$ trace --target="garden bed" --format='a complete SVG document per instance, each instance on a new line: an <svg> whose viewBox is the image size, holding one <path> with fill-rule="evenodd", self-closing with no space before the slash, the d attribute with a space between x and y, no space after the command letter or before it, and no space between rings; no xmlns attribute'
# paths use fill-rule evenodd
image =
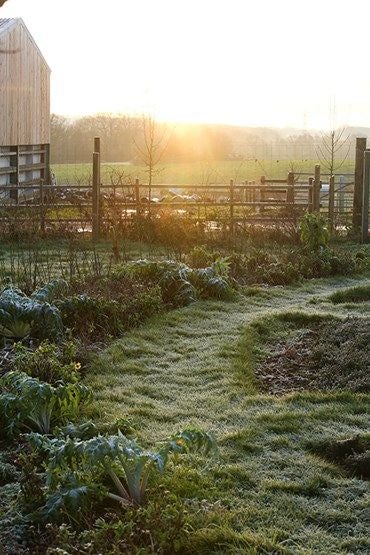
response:
<svg viewBox="0 0 370 555"><path fill-rule="evenodd" d="M353 317L345 320L332 319L300 329L288 340L276 343L263 363L257 367L256 374L264 390L275 395L279 395L295 391L323 391L346 390L357 392L370 392L370 319L357 318Z"/></svg>

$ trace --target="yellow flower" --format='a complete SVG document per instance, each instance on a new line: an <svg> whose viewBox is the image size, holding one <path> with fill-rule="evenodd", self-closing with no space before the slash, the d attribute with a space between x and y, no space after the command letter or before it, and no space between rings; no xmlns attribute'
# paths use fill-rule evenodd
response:
<svg viewBox="0 0 370 555"><path fill-rule="evenodd" d="M74 366L75 370L79 370L81 367L81 363L77 362L79 363L75 363Z"/></svg>

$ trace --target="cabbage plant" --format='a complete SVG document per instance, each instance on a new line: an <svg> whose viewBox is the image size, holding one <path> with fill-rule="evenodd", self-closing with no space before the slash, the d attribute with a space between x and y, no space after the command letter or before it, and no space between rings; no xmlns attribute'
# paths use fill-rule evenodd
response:
<svg viewBox="0 0 370 555"><path fill-rule="evenodd" d="M0 295L0 336L9 339L24 339L31 335L55 340L61 336L63 332L63 326L60 314L58 308L48 302L61 287L60 280L50 283L30 297L28 297L20 290L12 287L4 289Z"/></svg>
<svg viewBox="0 0 370 555"><path fill-rule="evenodd" d="M154 469L163 472L171 454L179 454L194 451L208 453L216 449L215 441L210 434L194 428L189 428L172 436L159 444L157 450L147 450L142 447L134 440L129 439L120 433L112 436L104 436L100 435L87 440L50 438L36 434L29 434L31 445L48 453L49 461L47 465L47 481L50 494L47 503L41 512L49 518L53 510L61 507L61 496L69 500L68 484L73 484L73 496L78 491L81 495L81 504L89 492L98 492L117 502L122 506L139 506L144 500L149 475ZM108 478L114 486L114 492L107 489L105 484ZM63 507L68 510L67 506Z"/></svg>
<svg viewBox="0 0 370 555"><path fill-rule="evenodd" d="M232 289L227 280L227 276L229 267L228 259L218 259L211 267L192 269L184 264L173 261L155 261L140 259L126 264L122 271L132 276L137 276L150 281L158 283L161 289L163 300L176 306L185 306L193 302L198 298L210 298L227 299L232 296Z"/></svg>

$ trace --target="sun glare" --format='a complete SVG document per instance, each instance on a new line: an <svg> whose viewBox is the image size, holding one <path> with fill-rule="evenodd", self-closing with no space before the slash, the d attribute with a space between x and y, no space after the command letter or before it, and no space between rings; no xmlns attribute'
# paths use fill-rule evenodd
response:
<svg viewBox="0 0 370 555"><path fill-rule="evenodd" d="M52 110L58 113L76 115L101 112L140 113L150 111L160 119L189 122L205 122L259 125L326 127L328 123L329 101L334 92L338 120L370 123L366 106L370 91L370 80L363 72L363 61L357 54L367 34L366 16L370 11L367 1L358 0L364 17L358 18L355 11L333 0L322 2L267 1L262 4L246 0L159 1L138 0L134 3L107 0L103 3L93 0L67 0L62 4L40 0L11 0L2 7L2 17L22 15L52 68ZM335 50L329 48L332 43L328 28L322 28L317 17L318 10L322 21L329 20L334 8L335 12L336 35L344 38L335 42ZM344 77L347 64L351 65L350 78ZM353 92L359 97L354 108Z"/></svg>

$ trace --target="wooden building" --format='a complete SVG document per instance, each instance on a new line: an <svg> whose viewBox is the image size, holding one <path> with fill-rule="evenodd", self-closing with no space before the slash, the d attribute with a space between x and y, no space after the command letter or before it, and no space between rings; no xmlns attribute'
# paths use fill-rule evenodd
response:
<svg viewBox="0 0 370 555"><path fill-rule="evenodd" d="M21 18L0 19L0 195L17 201L20 195L28 196L40 183L49 181L50 126L50 70L43 56L23 21ZM20 183L22 188L17 188Z"/></svg>

